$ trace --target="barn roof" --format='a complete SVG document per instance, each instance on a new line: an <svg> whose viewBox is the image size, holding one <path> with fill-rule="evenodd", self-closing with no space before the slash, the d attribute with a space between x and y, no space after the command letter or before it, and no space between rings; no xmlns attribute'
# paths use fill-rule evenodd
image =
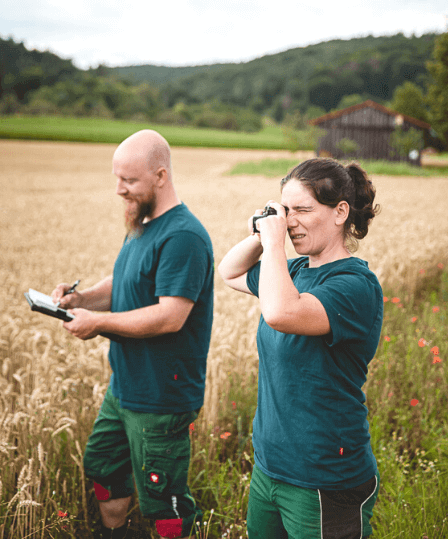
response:
<svg viewBox="0 0 448 539"><path fill-rule="evenodd" d="M366 102L355 105L333 112L324 115L309 121L308 123L312 125L318 125L326 121L334 119L343 116L364 108L372 108L393 117L401 116L404 120L421 128L429 130L432 127L427 123L412 117L400 113L386 107L371 100L364 101Z"/></svg>

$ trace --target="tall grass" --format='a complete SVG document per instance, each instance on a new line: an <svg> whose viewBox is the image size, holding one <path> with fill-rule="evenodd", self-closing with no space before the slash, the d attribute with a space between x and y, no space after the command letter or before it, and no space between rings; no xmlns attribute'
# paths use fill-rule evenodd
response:
<svg viewBox="0 0 448 539"><path fill-rule="evenodd" d="M107 357L108 342L100 337L83 343L65 332L59 322L30 311L22 293L30 287L49 293L57 282L82 279L80 290L110 273L123 238L122 207L115 194L110 165L114 146L2 141L0 145L1 186L5 202L0 217L1 266L0 329L0 539L91 537L100 522L91 484L83 475L81 455L111 375ZM445 180L373 177L382 211L358 251L380 277L385 293L385 316L381 341L365 387L374 452L377 456L382 482L373 521L375 538L415 537L441 539L447 535L448 483L447 367L448 231L445 216ZM205 405L191 432L192 452L190 483L194 495L205 514L200 536L237 538L245 536L245 520L253 460L251 426L256 406L258 358L255 339L259 310L256 299L227 289L216 278L215 315L208 365ZM217 263L230 247L245 236L247 217L271 198L278 198L278 182L264 177L224 176L225 171L250 154L237 151L177 148L173 152L175 185L179 195L210 231ZM129 513L130 527L138 537L154 533L152 523L141 517L134 497ZM266 155L261 152L252 152L254 161Z"/></svg>

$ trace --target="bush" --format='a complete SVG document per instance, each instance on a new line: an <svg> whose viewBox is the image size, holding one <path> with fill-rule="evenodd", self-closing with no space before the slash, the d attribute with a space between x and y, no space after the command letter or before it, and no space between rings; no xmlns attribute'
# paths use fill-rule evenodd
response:
<svg viewBox="0 0 448 539"><path fill-rule="evenodd" d="M342 138L336 145L337 148L343 152L344 156L356 156L359 151L360 147L358 143L355 141L348 138Z"/></svg>
<svg viewBox="0 0 448 539"><path fill-rule="evenodd" d="M285 148L292 152L301 151L311 151L315 150L319 139L323 136L324 132L323 130L315 126L310 126L302 130L296 130L288 126L283 126L283 135L285 142Z"/></svg>
<svg viewBox="0 0 448 539"><path fill-rule="evenodd" d="M394 151L394 154L403 157L408 157L411 151L416 150L420 153L424 146L424 141L422 132L412 128L406 131L399 127L390 135L390 143Z"/></svg>

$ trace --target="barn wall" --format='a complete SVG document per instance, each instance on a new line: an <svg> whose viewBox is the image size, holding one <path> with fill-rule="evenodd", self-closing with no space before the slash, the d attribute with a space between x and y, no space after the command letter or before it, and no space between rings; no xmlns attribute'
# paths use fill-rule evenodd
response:
<svg viewBox="0 0 448 539"><path fill-rule="evenodd" d="M389 142L390 135L395 130L395 117L372 108L357 109L350 113L319 123L319 128L325 129L326 133L319 141L317 151L319 155L330 155L338 159L344 157L342 151L337 148L337 144L344 138L352 139L361 147L356 158L371 159L384 159L394 161L410 161L409 158L395 156ZM406 130L411 127L421 129L405 121L402 127Z"/></svg>

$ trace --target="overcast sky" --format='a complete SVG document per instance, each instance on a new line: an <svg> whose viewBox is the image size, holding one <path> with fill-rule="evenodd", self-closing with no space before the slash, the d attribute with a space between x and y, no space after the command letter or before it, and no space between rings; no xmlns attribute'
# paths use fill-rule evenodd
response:
<svg viewBox="0 0 448 539"><path fill-rule="evenodd" d="M402 32L406 35L447 31L448 0L220 0L135 0L131 2L120 0L2 0L0 20L0 36L4 39L11 36L15 41L23 41L27 49L50 50L64 58L70 58L80 68L96 67L100 62L110 66L151 64L175 66L247 61L261 56L338 38L347 39L353 37L389 35Z"/></svg>

